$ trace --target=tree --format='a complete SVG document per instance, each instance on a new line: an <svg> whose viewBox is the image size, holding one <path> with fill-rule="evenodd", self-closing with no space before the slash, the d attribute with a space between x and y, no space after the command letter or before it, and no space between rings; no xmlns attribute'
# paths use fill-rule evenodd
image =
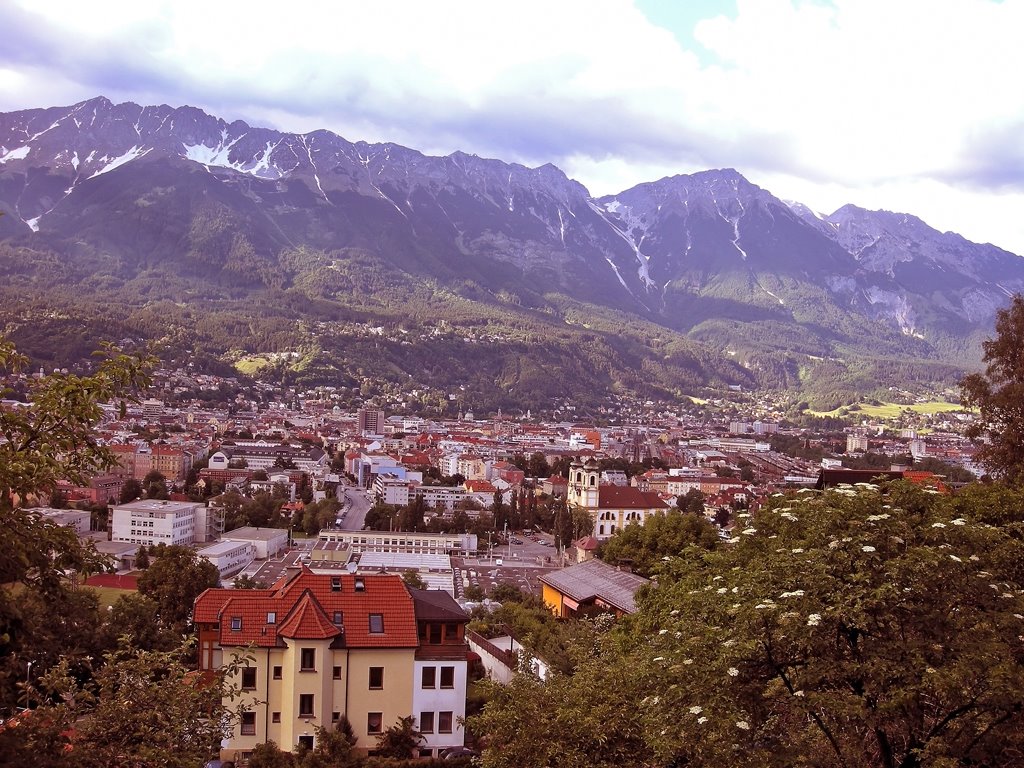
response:
<svg viewBox="0 0 1024 768"><path fill-rule="evenodd" d="M213 564L197 555L194 551L186 547L174 545L167 547L158 547L158 558L138 580L138 589L140 593L153 599L159 606L161 620L172 626L184 628L188 621L195 600L205 589L217 587L219 583L219 572Z"/></svg>
<svg viewBox="0 0 1024 768"><path fill-rule="evenodd" d="M103 414L101 403L135 399L138 389L147 385L154 360L149 357L131 357L105 347L104 357L91 375L53 374L28 381L27 405L0 409L0 553L0 583L16 587L0 589L0 706L9 707L18 700L17 681L24 680L28 661L33 661L32 675L40 675L62 654L91 653L97 617L95 593L73 589L68 577L104 569L105 563L92 546L83 544L71 529L56 524L17 506L24 500L51 494L61 480L83 486L93 474L112 468L117 463L113 451L97 442L92 430ZM28 362L6 341L0 341L0 375L18 373Z"/></svg>
<svg viewBox="0 0 1024 768"><path fill-rule="evenodd" d="M678 509L696 514L704 514L705 496L698 488L692 488L684 494L678 497L676 504Z"/></svg>
<svg viewBox="0 0 1024 768"><path fill-rule="evenodd" d="M630 563L634 571L646 577L653 576L665 557L678 557L692 545L705 549L714 549L719 543L719 536L713 524L702 515L676 510L648 516L643 525L631 524L618 531L601 545L598 556L612 566L624 561Z"/></svg>
<svg viewBox="0 0 1024 768"><path fill-rule="evenodd" d="M180 635L160 620L158 604L150 598L137 593L130 593L121 596L112 604L100 628L100 640L105 650L111 650L117 647L120 638L128 637L132 648L148 651L168 651L180 644Z"/></svg>
<svg viewBox="0 0 1024 768"><path fill-rule="evenodd" d="M250 590L255 589L267 589L267 585L265 582L256 579L249 575L242 575L234 578L233 587L236 589L246 589Z"/></svg>
<svg viewBox="0 0 1024 768"><path fill-rule="evenodd" d="M147 570L151 564L148 552L148 547L145 545L140 545L137 552L136 561L136 567L140 570Z"/></svg>
<svg viewBox="0 0 1024 768"><path fill-rule="evenodd" d="M412 715L398 718L396 723L388 728L377 737L377 753L383 757L402 759L410 759L416 756L419 746L423 739L422 734L415 728L415 719Z"/></svg>
<svg viewBox="0 0 1024 768"><path fill-rule="evenodd" d="M133 477L129 477L121 487L121 495L118 501L122 504L126 504L142 498L142 484Z"/></svg>
<svg viewBox="0 0 1024 768"><path fill-rule="evenodd" d="M418 589L424 589L429 588L427 584L415 569L406 569L402 574L402 579L406 585Z"/></svg>
<svg viewBox="0 0 1024 768"><path fill-rule="evenodd" d="M512 765L520 748L509 736L528 742L542 765L578 765L569 758L583 736L597 755L631 749L630 764L905 768L1016 765L1024 748L1024 659L1019 642L1023 617L1024 492L973 485L953 497L901 482L777 498L755 516L742 515L733 542L710 551L692 547L658 568L659 586L638 594L638 611L597 642L579 648L572 677L551 679L538 694L527 685L514 687L486 707L477 727L491 740L483 762L488 766ZM557 722L567 757L549 756L555 738L545 739L536 724ZM615 710L622 717L607 734L599 733L590 717Z"/></svg>
<svg viewBox="0 0 1024 768"><path fill-rule="evenodd" d="M976 373L966 376L961 382L961 399L964 407L977 409L977 417L966 429L967 436L980 444L975 457L994 475L1015 484L1024 483L1024 409L1020 408L1024 400L1024 296L1016 294L1008 307L998 311L995 325L996 337L983 342L983 360L987 365L984 373Z"/></svg>
<svg viewBox="0 0 1024 768"><path fill-rule="evenodd" d="M180 648L170 652L140 651L123 647L108 654L92 679L82 682L65 659L46 676L36 696L43 702L32 714L32 719L45 724L39 735L47 749L61 753L60 765L70 768L105 768L109 766L164 766L168 768L192 768L205 762L217 749L225 729L237 715L223 704L237 693L225 683L239 662L232 662L213 679L199 677L184 660L190 648ZM0 730L0 754L22 765L38 765L38 743L26 742L15 729Z"/></svg>
<svg viewBox="0 0 1024 768"><path fill-rule="evenodd" d="M143 479L142 484L146 497L150 499L169 499L169 493L165 476L157 470L151 470Z"/></svg>

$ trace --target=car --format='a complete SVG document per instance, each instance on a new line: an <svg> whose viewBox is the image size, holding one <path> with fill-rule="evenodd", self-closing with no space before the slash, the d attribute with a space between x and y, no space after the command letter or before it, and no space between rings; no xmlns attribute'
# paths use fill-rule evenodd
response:
<svg viewBox="0 0 1024 768"><path fill-rule="evenodd" d="M479 752L463 746L458 746L446 749L441 752L439 756L442 760L453 760L465 757L479 757Z"/></svg>

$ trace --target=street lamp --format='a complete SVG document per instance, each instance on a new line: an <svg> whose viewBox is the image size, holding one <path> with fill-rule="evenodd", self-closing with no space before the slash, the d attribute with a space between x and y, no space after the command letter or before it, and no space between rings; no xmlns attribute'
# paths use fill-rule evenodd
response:
<svg viewBox="0 0 1024 768"><path fill-rule="evenodd" d="M26 703L25 707L26 711L30 708L30 701L31 669L34 663L33 659L27 661L26 680Z"/></svg>

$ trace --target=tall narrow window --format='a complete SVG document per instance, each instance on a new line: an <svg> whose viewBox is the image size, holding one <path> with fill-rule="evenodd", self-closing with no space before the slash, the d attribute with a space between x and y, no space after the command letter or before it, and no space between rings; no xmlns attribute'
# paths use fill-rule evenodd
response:
<svg viewBox="0 0 1024 768"><path fill-rule="evenodd" d="M252 667L246 667L241 669L241 686L243 690L253 690L256 688L257 672L256 668Z"/></svg>
<svg viewBox="0 0 1024 768"><path fill-rule="evenodd" d="M375 666L369 668L369 689L382 689L384 684L384 668L382 667Z"/></svg>
<svg viewBox="0 0 1024 768"><path fill-rule="evenodd" d="M440 688L445 689L449 689L454 688L454 666L442 666L440 672Z"/></svg>
<svg viewBox="0 0 1024 768"><path fill-rule="evenodd" d="M424 689L432 689L436 687L436 667L431 666L427 667L423 667L421 674L421 687Z"/></svg>
<svg viewBox="0 0 1024 768"><path fill-rule="evenodd" d="M300 658L300 671L315 671L315 662L316 652L315 648L302 648Z"/></svg>
<svg viewBox="0 0 1024 768"><path fill-rule="evenodd" d="M425 711L420 713L419 729L422 734L429 734L434 732L434 711Z"/></svg>
<svg viewBox="0 0 1024 768"><path fill-rule="evenodd" d="M240 731L241 735L256 735L256 712L243 712L241 715Z"/></svg>
<svg viewBox="0 0 1024 768"><path fill-rule="evenodd" d="M369 615L369 633L378 634L384 633L384 619L383 614L375 613Z"/></svg>
<svg viewBox="0 0 1024 768"><path fill-rule="evenodd" d="M438 733L452 733L453 717L453 711L442 711L438 713Z"/></svg>
<svg viewBox="0 0 1024 768"><path fill-rule="evenodd" d="M382 732L383 716L381 712L368 712L367 729L368 734L378 734Z"/></svg>
<svg viewBox="0 0 1024 768"><path fill-rule="evenodd" d="M314 714L314 694L299 694L299 717L312 717Z"/></svg>

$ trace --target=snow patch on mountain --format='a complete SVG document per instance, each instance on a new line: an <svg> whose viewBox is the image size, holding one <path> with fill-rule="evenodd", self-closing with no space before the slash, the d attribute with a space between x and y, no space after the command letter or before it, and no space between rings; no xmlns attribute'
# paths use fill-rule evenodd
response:
<svg viewBox="0 0 1024 768"><path fill-rule="evenodd" d="M147 154L151 151L151 148L143 148L136 145L126 152L119 156L109 159L105 156L101 157L99 161L107 161L105 166L91 174L90 179L113 170L122 165Z"/></svg>
<svg viewBox="0 0 1024 768"><path fill-rule="evenodd" d="M30 146L22 146L8 151L4 148L0 147L1 154L0 155L0 164L2 164L12 160L18 160L25 159L31 150Z"/></svg>

